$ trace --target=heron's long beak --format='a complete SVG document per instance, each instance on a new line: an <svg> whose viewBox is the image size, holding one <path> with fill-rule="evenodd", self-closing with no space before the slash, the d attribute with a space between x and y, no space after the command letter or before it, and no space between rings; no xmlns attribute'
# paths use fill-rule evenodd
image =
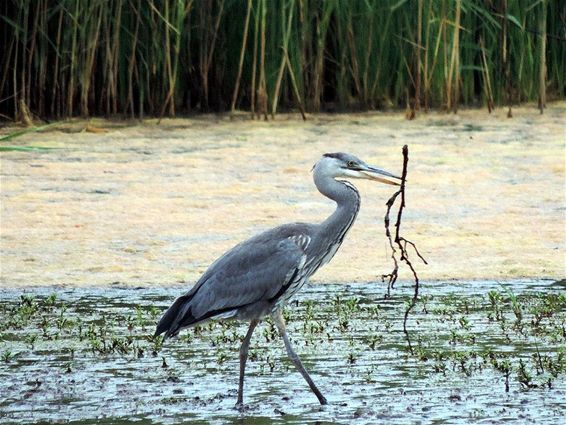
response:
<svg viewBox="0 0 566 425"><path fill-rule="evenodd" d="M387 184L391 185L400 186L400 183L395 182L382 177L380 176L385 176L396 179L401 180L401 177L396 176L390 173L371 166L367 166L360 170L359 170L364 176L364 178L381 182Z"/></svg>

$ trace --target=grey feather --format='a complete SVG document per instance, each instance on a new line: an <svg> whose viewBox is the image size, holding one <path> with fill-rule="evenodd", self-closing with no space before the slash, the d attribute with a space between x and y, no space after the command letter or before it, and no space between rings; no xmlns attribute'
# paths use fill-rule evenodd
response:
<svg viewBox="0 0 566 425"><path fill-rule="evenodd" d="M192 300L192 311L196 318L203 316L206 312L231 308L237 308L255 302L267 300L273 298L289 278L295 268L299 266L301 259L305 254L297 244L286 236L290 228L277 228L256 236L235 247L213 264L197 284L196 288L190 292L194 293Z"/></svg>
<svg viewBox="0 0 566 425"><path fill-rule="evenodd" d="M321 224L292 223L274 228L251 238L237 245L214 262L192 288L184 295L178 298L164 314L156 329L156 336L164 332L168 336L174 336L183 328L213 318L261 319L289 300L320 267L332 259L357 216L360 204L359 194L354 186L336 178L368 178L368 172L387 173L369 166L355 156L338 152L324 155L314 166L314 182L320 192L337 203L336 211Z"/></svg>

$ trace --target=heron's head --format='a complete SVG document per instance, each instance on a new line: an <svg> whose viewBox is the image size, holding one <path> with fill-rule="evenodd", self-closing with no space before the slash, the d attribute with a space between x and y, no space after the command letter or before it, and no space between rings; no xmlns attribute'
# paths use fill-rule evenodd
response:
<svg viewBox="0 0 566 425"><path fill-rule="evenodd" d="M401 180L401 178L390 173L369 165L362 160L355 156L347 153L337 152L339 153L327 153L315 164L314 169L315 173L319 173L328 177L335 178L353 178L373 180L392 185L398 185L400 184L384 177Z"/></svg>

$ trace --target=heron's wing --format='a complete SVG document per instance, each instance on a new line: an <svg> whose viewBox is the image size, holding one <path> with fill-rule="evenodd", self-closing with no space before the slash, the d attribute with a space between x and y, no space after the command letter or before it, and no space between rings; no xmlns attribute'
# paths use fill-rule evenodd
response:
<svg viewBox="0 0 566 425"><path fill-rule="evenodd" d="M211 317L225 317L234 314L238 309L262 301L272 302L284 292L286 287L297 279L306 260L305 250L311 238L299 231L300 226L282 226L254 237L234 247L212 264L190 291L178 298L164 314L157 326L156 335L166 332L166 336L174 336L183 328Z"/></svg>
<svg viewBox="0 0 566 425"><path fill-rule="evenodd" d="M270 301L279 294L283 287L288 284L297 274L306 258L306 254L292 238L286 238L275 240L265 237L263 238L254 238L237 246L227 253L211 266L191 291L186 295L192 295L190 303L192 315L197 319L215 312L224 312L246 306L259 301Z"/></svg>

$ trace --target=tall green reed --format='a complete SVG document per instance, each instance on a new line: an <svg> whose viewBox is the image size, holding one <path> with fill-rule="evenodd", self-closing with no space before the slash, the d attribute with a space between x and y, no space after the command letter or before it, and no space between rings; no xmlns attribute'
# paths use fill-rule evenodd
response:
<svg viewBox="0 0 566 425"><path fill-rule="evenodd" d="M0 113L2 118L23 120L28 110L37 117L50 118L97 115L150 116L172 116L185 113L243 109L266 118L279 110L326 111L361 110L408 106L413 112L433 108L456 112L460 106L485 106L491 111L496 104L510 107L521 102L537 100L542 111L547 100L566 97L566 4L560 0L231 0L6 0L0 4L0 48L3 53L0 71Z"/></svg>

